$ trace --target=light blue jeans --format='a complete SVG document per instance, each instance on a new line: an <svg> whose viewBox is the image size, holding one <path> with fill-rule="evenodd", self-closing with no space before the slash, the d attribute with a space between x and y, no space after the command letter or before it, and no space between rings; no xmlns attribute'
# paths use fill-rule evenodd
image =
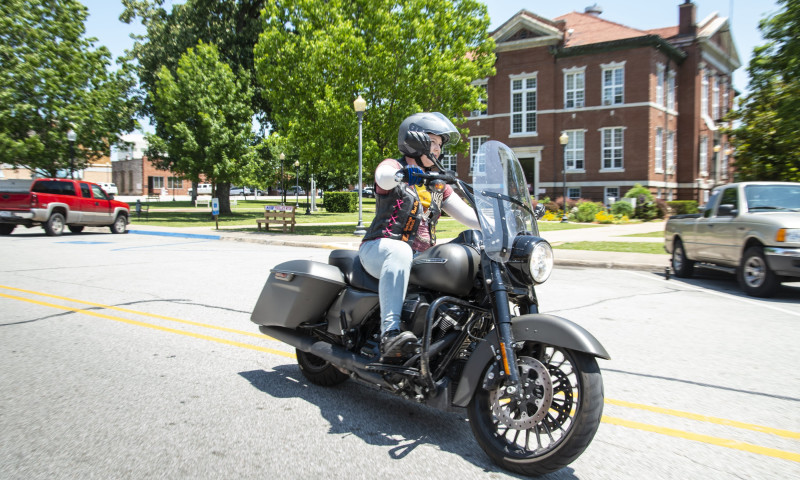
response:
<svg viewBox="0 0 800 480"><path fill-rule="evenodd" d="M369 274L379 279L379 297L381 316L381 334L394 329L400 329L402 307L407 290L414 253L411 247L406 242L385 238L379 238L362 243L359 249L359 255L363 267Z"/></svg>

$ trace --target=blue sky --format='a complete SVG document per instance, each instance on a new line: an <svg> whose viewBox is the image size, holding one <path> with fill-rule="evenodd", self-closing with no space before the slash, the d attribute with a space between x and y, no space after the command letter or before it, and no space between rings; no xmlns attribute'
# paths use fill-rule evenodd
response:
<svg viewBox="0 0 800 480"><path fill-rule="evenodd" d="M778 4L773 0L695 0L698 22L715 12L730 18L734 40L742 65L734 75L733 82L736 89L741 92L746 92L748 80L745 70L754 47L763 43L757 24L765 15L778 11ZM603 10L601 18L643 30L677 25L680 0L651 0L647 1L615 0L606 0L599 3ZM115 59L134 43L128 36L132 33L144 34L142 25L125 25L117 19L124 9L120 0L81 0L89 9L90 15L86 22L87 35L98 38L98 43L109 48ZM534 1L512 0L486 0L493 31L520 10L525 9L546 18L553 18L572 11L583 12L585 8L596 2L589 0Z"/></svg>

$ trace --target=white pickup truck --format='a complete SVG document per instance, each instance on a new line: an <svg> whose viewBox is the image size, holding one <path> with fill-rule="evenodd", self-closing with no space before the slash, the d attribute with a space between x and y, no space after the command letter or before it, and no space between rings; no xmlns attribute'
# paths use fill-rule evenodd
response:
<svg viewBox="0 0 800 480"><path fill-rule="evenodd" d="M800 183L780 182L743 182L721 186L715 189L701 214L670 216L665 227L665 250L672 255L672 267L677 277L690 277L696 264L735 273L742 288L749 296L772 297L781 281L800 281Z"/></svg>

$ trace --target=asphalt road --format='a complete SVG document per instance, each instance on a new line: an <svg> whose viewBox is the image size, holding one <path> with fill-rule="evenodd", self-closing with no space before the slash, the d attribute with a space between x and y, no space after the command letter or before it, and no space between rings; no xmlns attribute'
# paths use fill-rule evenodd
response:
<svg viewBox="0 0 800 480"><path fill-rule="evenodd" d="M259 335L248 317L271 266L291 258L326 259L330 250L143 235L82 234L48 238L34 229L0 239L0 479L102 478L427 478L517 478L491 464L473 438L464 416L440 412L349 382L329 390L310 384L301 376L289 347ZM582 324L602 342L613 358L602 362L606 400L603 423L585 455L549 479L800 478L800 375L795 367L800 359L800 287L791 283L770 301L743 296L732 277L710 276L684 281L642 271L562 267L538 291L544 312L560 315Z"/></svg>

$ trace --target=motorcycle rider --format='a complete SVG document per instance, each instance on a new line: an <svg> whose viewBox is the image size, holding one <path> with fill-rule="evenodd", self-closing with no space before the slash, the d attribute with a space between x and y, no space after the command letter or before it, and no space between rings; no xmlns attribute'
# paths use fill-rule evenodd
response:
<svg viewBox="0 0 800 480"><path fill-rule="evenodd" d="M479 222L473 210L453 190L450 185L441 184L433 188L423 186L422 173L438 167L437 162L445 146L457 144L461 136L447 117L437 112L424 112L409 116L400 125L398 136L398 148L403 155L401 159L385 159L377 167L374 174L375 182L376 214L359 248L359 255L363 267L371 275L379 279L379 297L381 316L381 330L380 351L383 359L397 358L412 352L419 342L413 332L400 330L402 308L408 284L414 254L428 249L436 243L435 228L442 211L471 229L480 229Z"/></svg>

